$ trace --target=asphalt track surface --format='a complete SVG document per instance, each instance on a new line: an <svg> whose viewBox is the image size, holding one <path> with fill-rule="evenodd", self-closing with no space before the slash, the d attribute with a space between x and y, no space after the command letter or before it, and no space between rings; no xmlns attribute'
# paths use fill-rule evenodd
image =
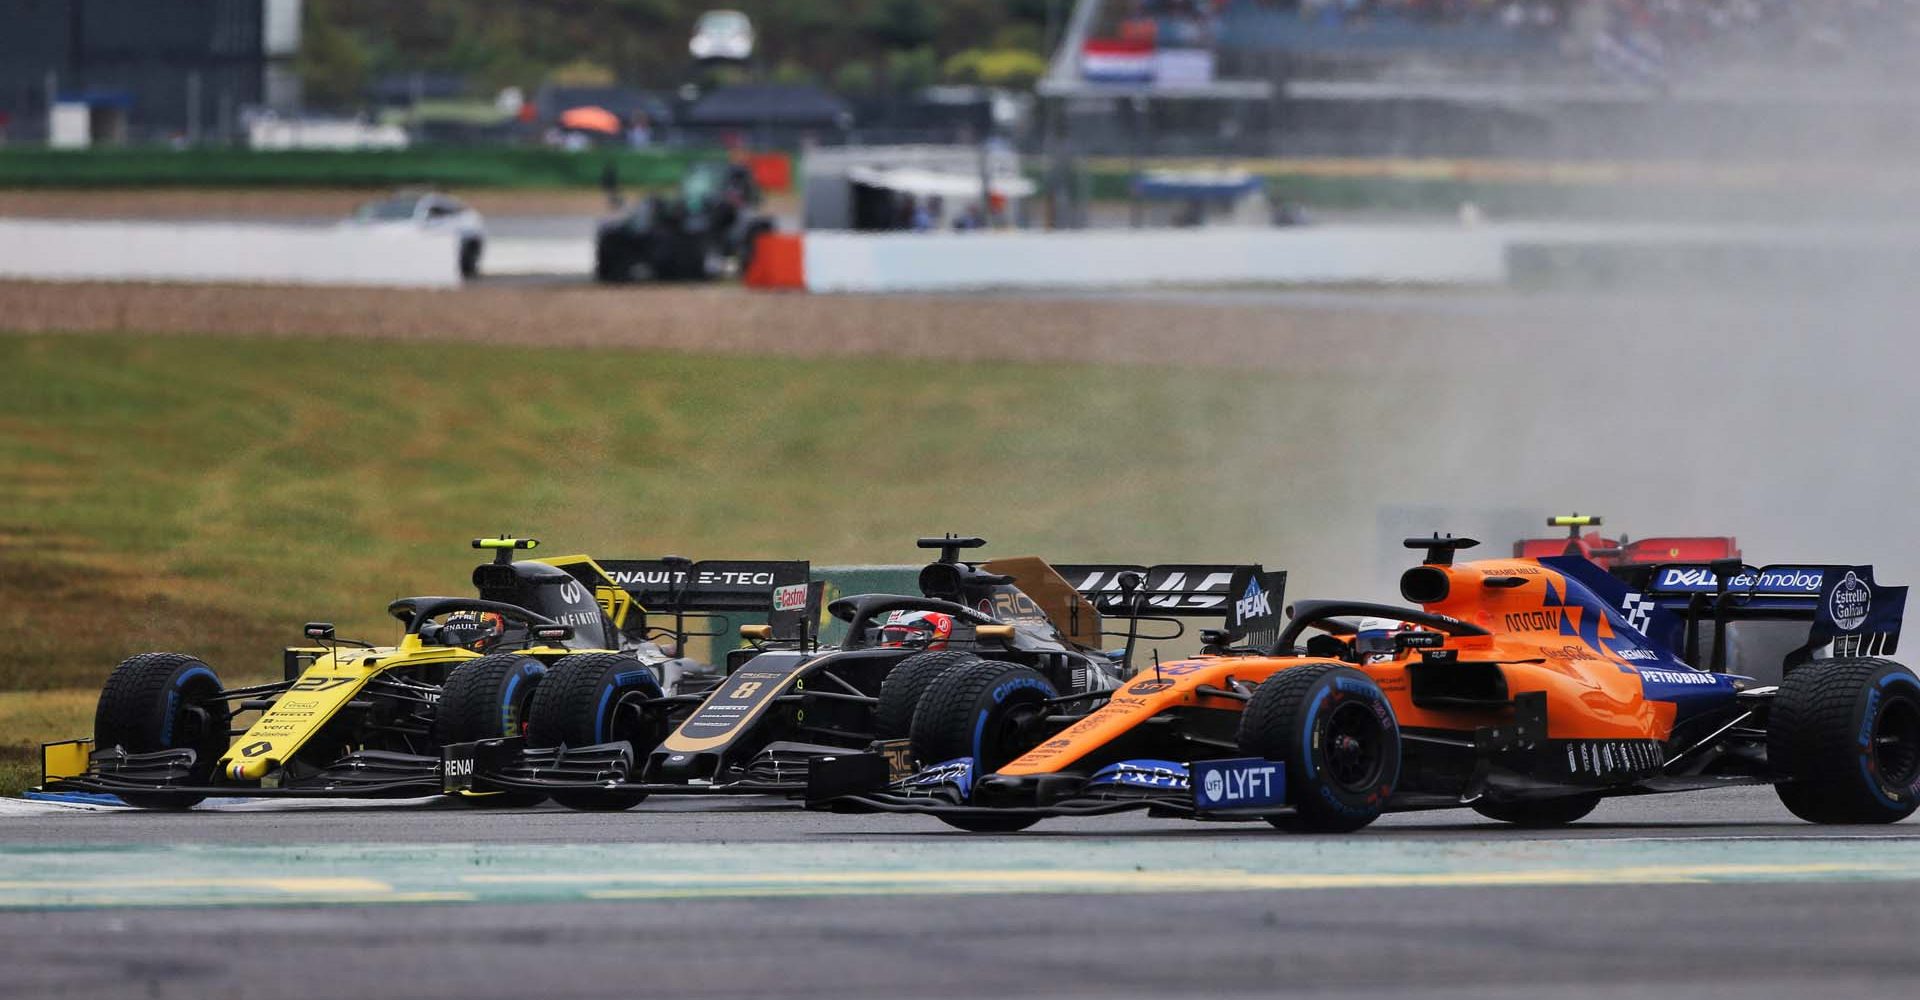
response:
<svg viewBox="0 0 1920 1000"><path fill-rule="evenodd" d="M1551 833L1511 830L1464 812L1402 814L1350 837L1293 837L1257 824L1200 824L1125 816L1050 822L1016 836L961 835L925 818L809 814L774 800L655 800L630 813L491 812L441 804L368 807L297 805L270 811L68 812L0 801L0 996L542 997L639 996L933 997L1310 995L1340 997L1910 996L1920 957L1913 945L1920 871L1920 825L1823 829L1795 822L1764 788L1605 802L1589 822Z"/></svg>

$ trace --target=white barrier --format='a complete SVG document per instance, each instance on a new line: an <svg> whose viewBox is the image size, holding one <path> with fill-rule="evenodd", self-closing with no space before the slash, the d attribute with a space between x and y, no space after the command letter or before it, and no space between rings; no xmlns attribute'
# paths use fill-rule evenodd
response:
<svg viewBox="0 0 1920 1000"><path fill-rule="evenodd" d="M977 233L894 233L808 232L804 245L806 285L815 292L929 291L1004 288L1077 288L1244 284L1369 284L1492 285L1506 281L1506 238L1492 229L1475 227L1346 225L1281 229L1247 229Z"/></svg>
<svg viewBox="0 0 1920 1000"><path fill-rule="evenodd" d="M387 227L298 227L265 225L0 219L0 277L45 280L197 282L448 287L459 285L457 237L452 232L429 232Z"/></svg>

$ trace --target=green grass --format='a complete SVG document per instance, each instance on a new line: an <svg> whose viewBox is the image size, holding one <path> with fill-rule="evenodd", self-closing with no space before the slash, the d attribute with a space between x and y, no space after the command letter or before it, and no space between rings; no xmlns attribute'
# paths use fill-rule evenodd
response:
<svg viewBox="0 0 1920 1000"><path fill-rule="evenodd" d="M90 735L97 691L76 689L67 690L16 692L0 691L0 796L13 796L40 781L40 743Z"/></svg>
<svg viewBox="0 0 1920 1000"><path fill-rule="evenodd" d="M1332 413L1352 386L1337 378L1138 367L790 359L305 340L0 335L0 666L0 690L95 689L115 661L143 649L199 653L231 680L272 677L302 621L334 620L345 636L390 639L384 604L406 594L467 592L472 536L510 531L542 538L541 554L583 551L607 557L810 558L817 564L920 561L913 537L947 530L987 535L996 554L1035 552L1060 560L1245 559L1284 505L1313 502L1287 474L1313 468L1317 444L1287 432L1306 415ZM36 742L68 732L15 732L1 743Z"/></svg>

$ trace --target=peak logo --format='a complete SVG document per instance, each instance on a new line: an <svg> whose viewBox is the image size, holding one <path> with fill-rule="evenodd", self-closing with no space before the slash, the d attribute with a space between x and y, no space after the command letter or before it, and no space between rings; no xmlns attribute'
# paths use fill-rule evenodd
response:
<svg viewBox="0 0 1920 1000"><path fill-rule="evenodd" d="M1272 612L1270 595L1259 584L1258 580L1252 580L1242 598L1235 602L1235 610L1236 620L1243 622L1254 618L1271 616Z"/></svg>

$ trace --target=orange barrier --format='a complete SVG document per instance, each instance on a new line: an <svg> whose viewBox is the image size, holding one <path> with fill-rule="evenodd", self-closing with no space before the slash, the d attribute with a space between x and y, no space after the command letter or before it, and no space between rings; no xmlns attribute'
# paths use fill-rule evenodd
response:
<svg viewBox="0 0 1920 1000"><path fill-rule="evenodd" d="M760 235L754 247L751 263L742 277L747 287L769 289L805 289L803 239L802 235L771 232Z"/></svg>
<svg viewBox="0 0 1920 1000"><path fill-rule="evenodd" d="M786 153L758 153L748 155L748 166L755 182L764 192L782 192L791 191L793 184L792 158Z"/></svg>

